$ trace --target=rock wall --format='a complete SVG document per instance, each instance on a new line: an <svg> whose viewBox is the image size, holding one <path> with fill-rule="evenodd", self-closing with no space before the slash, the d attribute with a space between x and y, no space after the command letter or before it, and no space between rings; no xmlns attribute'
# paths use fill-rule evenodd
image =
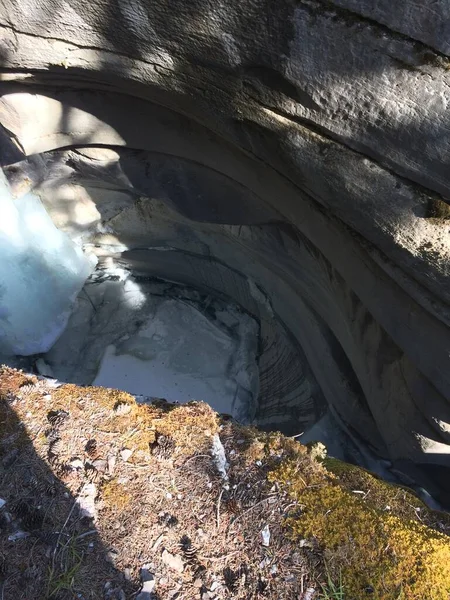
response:
<svg viewBox="0 0 450 600"><path fill-rule="evenodd" d="M450 77L445 2L402 3L303 0L272 5L256 0L242 2L150 2L2 1L0 22L2 161L18 196L30 186L38 192L58 225L97 247L99 255L142 267L142 248L165 247L173 251L145 257L146 270L205 285L218 292L217 263L252 280L269 299L275 315L301 349L310 384L320 388L314 398L316 418L326 405L341 428L390 461L392 469L408 474L445 500L441 474L449 467L449 237L448 105ZM237 293L231 278L221 280L231 298Z"/></svg>

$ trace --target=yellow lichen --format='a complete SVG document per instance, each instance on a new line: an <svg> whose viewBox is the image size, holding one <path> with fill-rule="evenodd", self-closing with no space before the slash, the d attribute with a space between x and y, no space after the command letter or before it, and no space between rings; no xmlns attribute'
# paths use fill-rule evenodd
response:
<svg viewBox="0 0 450 600"><path fill-rule="evenodd" d="M212 444L212 436L217 432L219 427L217 414L206 404L198 402L191 402L187 404L177 406L164 404L162 407L156 407L159 413L155 415L152 421L152 427L160 434L171 437L174 440L178 453L187 454L209 451Z"/></svg>

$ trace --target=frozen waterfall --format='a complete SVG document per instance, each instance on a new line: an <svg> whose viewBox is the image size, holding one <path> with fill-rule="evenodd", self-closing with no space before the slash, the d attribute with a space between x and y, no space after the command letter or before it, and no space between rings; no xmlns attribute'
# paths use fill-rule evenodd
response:
<svg viewBox="0 0 450 600"><path fill-rule="evenodd" d="M29 355L48 351L66 326L73 302L95 266L95 261L85 256L82 250L73 243L68 236L55 227L38 196L28 193L19 198L13 198L4 174L0 172L0 354L5 356L12 355Z"/></svg>

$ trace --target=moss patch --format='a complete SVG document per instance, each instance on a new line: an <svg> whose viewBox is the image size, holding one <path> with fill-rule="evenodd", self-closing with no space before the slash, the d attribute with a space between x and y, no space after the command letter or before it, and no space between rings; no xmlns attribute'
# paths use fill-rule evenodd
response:
<svg viewBox="0 0 450 600"><path fill-rule="evenodd" d="M301 515L289 516L285 522L294 538L315 538L322 549L330 575L338 580L340 576L348 600L364 598L368 594L375 600L422 600L426 598L437 600L448 600L450 587L450 546L448 537L418 521L408 517L408 508L411 500L414 506L424 507L413 494L380 481L365 471L337 461L327 461L328 466L334 473L322 464L322 473L317 468L308 473L304 468L304 454L297 460L291 459L280 464L269 476L271 480L282 485L301 505ZM354 492L365 492L363 496Z"/></svg>
<svg viewBox="0 0 450 600"><path fill-rule="evenodd" d="M57 409L67 410L76 417L82 417L95 421L97 430L109 434L121 434L123 445L135 450L147 452L159 434L169 436L175 441L178 454L190 454L195 451L203 451L210 446L212 436L218 430L218 418L209 406L202 403L194 402L179 406L160 401L150 405L136 403L134 397L123 391L96 387L80 387L73 385L63 385L52 394L52 406Z"/></svg>
<svg viewBox="0 0 450 600"><path fill-rule="evenodd" d="M128 508L131 502L132 497L125 486L113 480L105 483L101 490L104 503L105 503L120 512Z"/></svg>

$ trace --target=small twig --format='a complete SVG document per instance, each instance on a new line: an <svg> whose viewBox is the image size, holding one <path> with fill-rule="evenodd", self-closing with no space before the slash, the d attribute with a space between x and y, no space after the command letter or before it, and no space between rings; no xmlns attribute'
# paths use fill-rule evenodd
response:
<svg viewBox="0 0 450 600"><path fill-rule="evenodd" d="M198 555L199 559L212 562L226 561L230 558L229 557L240 553L242 551L240 550L236 550L234 551L228 552L227 551L226 556L214 557L210 557L203 555Z"/></svg>
<svg viewBox="0 0 450 600"><path fill-rule="evenodd" d="M198 454L190 457L181 465L176 469L178 470L182 469L187 463L194 459L199 458L207 458L211 459L212 458L211 455L202 454Z"/></svg>
<svg viewBox="0 0 450 600"><path fill-rule="evenodd" d="M270 495L260 501L236 517L230 525L234 525L237 521L257 507L268 500L273 497L278 497L275 495Z"/></svg>
<svg viewBox="0 0 450 600"><path fill-rule="evenodd" d="M168 491L169 488L171 484L168 484L166 489L164 489L156 485L153 480L153 476L150 476L149 478L149 482L153 487L154 488L161 492L165 495L167 495Z"/></svg>
<svg viewBox="0 0 450 600"><path fill-rule="evenodd" d="M52 562L52 572L54 569L54 565L57 551L62 533L65 528L66 527L73 512L77 503L77 499L76 498L63 525L60 532L59 531L58 536L53 553Z"/></svg>
<svg viewBox="0 0 450 600"><path fill-rule="evenodd" d="M154 553L165 538L166 538L165 534L160 534L153 545L152 550Z"/></svg>
<svg viewBox="0 0 450 600"><path fill-rule="evenodd" d="M77 540L82 539L86 537L97 533L97 530L90 530L90 531L83 533L76 537Z"/></svg>
<svg viewBox="0 0 450 600"><path fill-rule="evenodd" d="M129 441L134 435L140 431L140 429L139 427L135 427L132 431L125 436L124 435L123 441Z"/></svg>
<svg viewBox="0 0 450 600"><path fill-rule="evenodd" d="M290 507L295 506L299 506L299 502L298 501L294 501L296 502L293 502L289 504L285 507L284 506L283 510L285 513Z"/></svg>
<svg viewBox="0 0 450 600"><path fill-rule="evenodd" d="M423 523L423 521L419 514L419 513L416 507L415 507L409 503L407 503L414 511L415 514L419 521Z"/></svg>
<svg viewBox="0 0 450 600"><path fill-rule="evenodd" d="M219 531L220 525L220 509L221 499L224 492L224 491L223 487L219 495L217 505L217 528Z"/></svg>

